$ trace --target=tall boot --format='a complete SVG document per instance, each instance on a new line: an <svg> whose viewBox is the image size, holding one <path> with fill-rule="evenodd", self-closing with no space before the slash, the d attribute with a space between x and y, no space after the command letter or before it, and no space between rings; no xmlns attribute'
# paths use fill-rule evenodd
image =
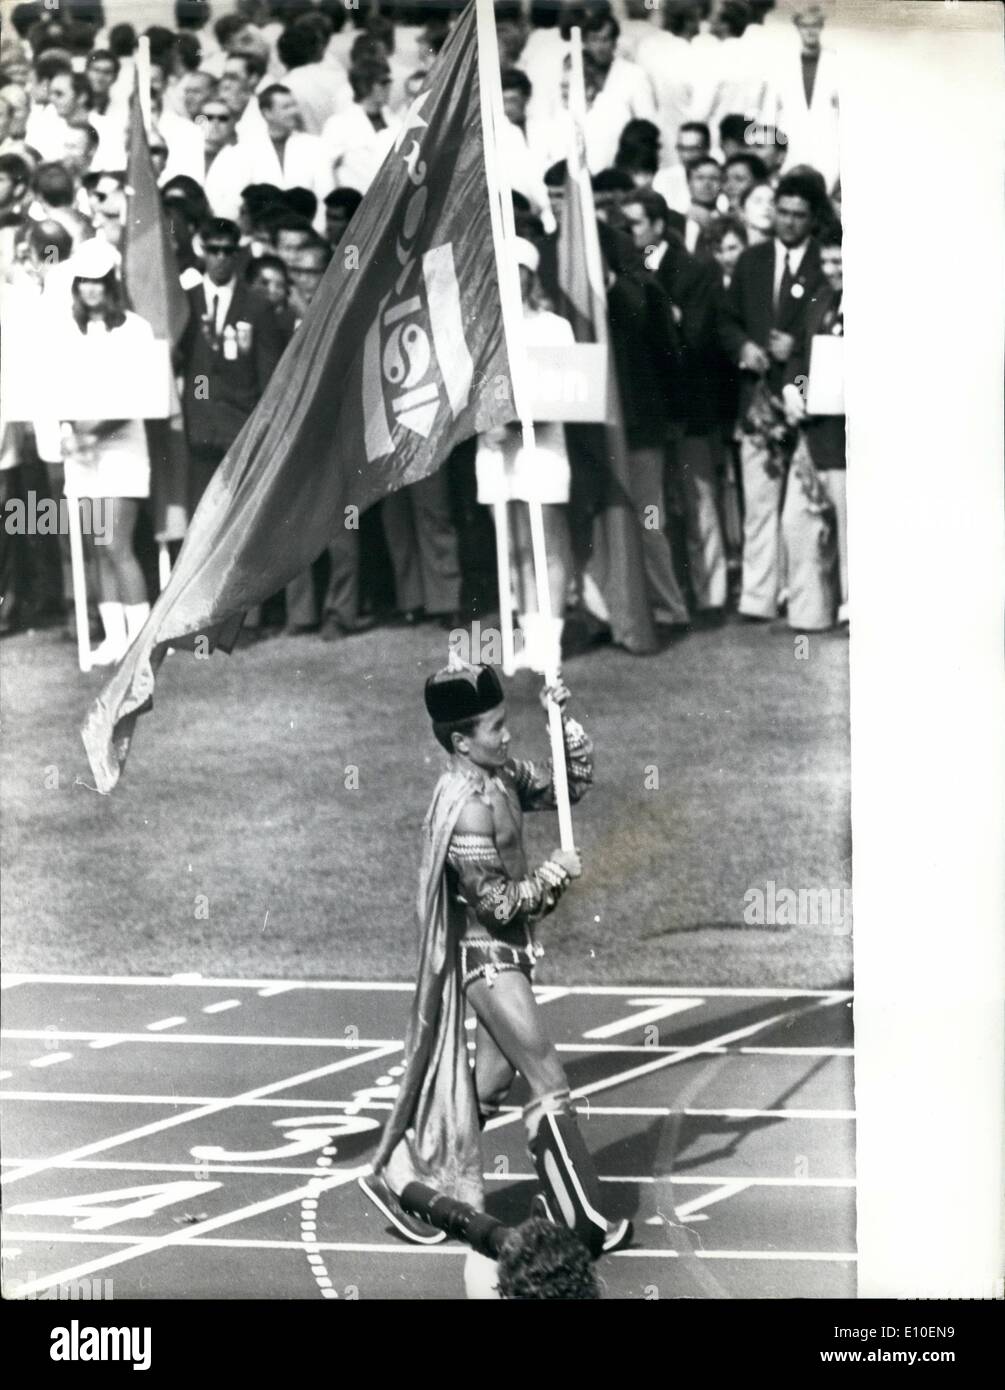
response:
<svg viewBox="0 0 1005 1390"><path fill-rule="evenodd" d="M599 1184L594 1164L580 1132L569 1094L565 1092L535 1099L523 1111L528 1134L530 1154L542 1185L546 1210L551 1221L565 1225L575 1232L596 1258L604 1251L610 1225L602 1212Z"/></svg>
<svg viewBox="0 0 1005 1390"><path fill-rule="evenodd" d="M124 605L118 602L99 601L98 607L105 633L105 639L91 655L91 666L104 666L116 664L125 652L129 643L126 626L125 609Z"/></svg>

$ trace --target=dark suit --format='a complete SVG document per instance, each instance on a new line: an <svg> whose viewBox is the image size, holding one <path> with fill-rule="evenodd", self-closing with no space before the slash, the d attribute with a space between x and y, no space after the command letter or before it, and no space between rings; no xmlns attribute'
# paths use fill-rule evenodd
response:
<svg viewBox="0 0 1005 1390"><path fill-rule="evenodd" d="M722 304L719 331L720 341L730 360L737 363L745 343L752 342L767 352L769 336L773 328L798 340L803 332L807 305L824 284L817 245L809 239L788 293L780 293L775 303L776 244L774 240L749 247L740 257ZM779 591L782 585L780 518L783 482L766 471L767 451L763 440L743 433L740 446L745 511L744 520L743 577L739 611L748 616L771 618L777 616ZM742 423L759 380L755 372L740 372L739 417ZM772 359L765 379L772 392L779 395L786 378L787 365Z"/></svg>
<svg viewBox="0 0 1005 1390"><path fill-rule="evenodd" d="M215 470L260 399L286 344L271 308L238 280L223 325L215 336L206 324L207 304L202 284L187 292L191 309L189 323L177 349L177 358L184 380L183 407L192 463L190 479L190 507L193 511ZM232 360L224 355L225 328L249 325L235 337L237 352Z"/></svg>
<svg viewBox="0 0 1005 1390"><path fill-rule="evenodd" d="M718 267L693 257L678 238L671 234L655 274L674 310L679 351L672 388L671 415L675 423L671 435L675 457L673 475L684 518L683 529L688 561L688 576L698 610L722 609L727 595L727 566L719 512L718 479L721 450L719 437L721 349L717 332Z"/></svg>

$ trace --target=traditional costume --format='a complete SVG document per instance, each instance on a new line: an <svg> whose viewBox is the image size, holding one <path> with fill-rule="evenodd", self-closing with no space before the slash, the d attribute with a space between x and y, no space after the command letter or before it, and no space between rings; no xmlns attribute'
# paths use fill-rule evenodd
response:
<svg viewBox="0 0 1005 1390"><path fill-rule="evenodd" d="M522 813L555 807L552 766L511 759L492 772L455 759L437 784L425 823L425 848L420 875L418 911L421 940L417 988L406 1040L407 1061L398 1097L374 1161L374 1179L363 1178L360 1185L405 1235L422 1240L421 1230L397 1220L393 1195L415 1180L480 1208L484 1203L479 1129L499 1108L500 1096L478 1097L468 1056L463 993L481 979L491 988L501 973L516 970L531 979L540 952L533 935L535 924L553 909L571 881L564 866L549 860L533 871L528 866L522 838ZM609 1227L599 1211L596 1174L581 1137L567 1089L533 1097L523 1111L531 1153L541 1175L550 1209L599 1253ZM503 701L502 687L491 667L466 667L440 672L426 683L426 706L434 722L449 725L487 713ZM571 800L576 801L592 781L592 747L578 723L563 717ZM473 798L490 812L492 833L459 833L458 820ZM518 1047L510 1046L504 1056L516 1071L524 1070ZM441 1237L427 1228L429 1241Z"/></svg>

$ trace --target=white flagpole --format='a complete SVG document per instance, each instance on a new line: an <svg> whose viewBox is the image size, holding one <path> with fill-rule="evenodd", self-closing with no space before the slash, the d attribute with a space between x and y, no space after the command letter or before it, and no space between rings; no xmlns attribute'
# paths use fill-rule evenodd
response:
<svg viewBox="0 0 1005 1390"><path fill-rule="evenodd" d="M504 500L495 502L493 508L495 524L497 559L497 573L500 608L500 622L502 641L502 661L504 674L511 677L516 670L513 619L513 596L511 580L508 504Z"/></svg>
<svg viewBox="0 0 1005 1390"><path fill-rule="evenodd" d="M91 651L87 605L86 578L79 504L79 498L67 491L66 495L74 606L79 668L82 672L89 672L91 668Z"/></svg>
<svg viewBox="0 0 1005 1390"><path fill-rule="evenodd" d="M526 355L523 349L523 310L515 248L515 226L510 189L500 179L497 132L504 120L501 79L492 0L476 0L479 76L486 173L504 327L514 390L514 402L521 425L523 449L533 452L535 445L534 425L529 409L525 377ZM562 849L574 849L574 842L561 713L558 706L550 700L548 706L554 786ZM540 503L530 502L529 509L539 616L545 626L552 617L543 516ZM549 686L559 678L558 662L551 655L544 674Z"/></svg>
<svg viewBox="0 0 1005 1390"><path fill-rule="evenodd" d="M150 80L150 39L145 35L139 38L136 61L139 99L144 126L149 137L153 123L153 119Z"/></svg>

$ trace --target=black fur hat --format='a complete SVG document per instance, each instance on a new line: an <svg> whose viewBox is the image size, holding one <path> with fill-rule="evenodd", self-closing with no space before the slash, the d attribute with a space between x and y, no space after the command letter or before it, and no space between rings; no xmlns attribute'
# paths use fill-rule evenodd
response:
<svg viewBox="0 0 1005 1390"><path fill-rule="evenodd" d="M435 723L452 723L477 717L498 706L504 699L504 693L498 676L493 667L462 665L445 667L427 680L424 695L427 712Z"/></svg>

